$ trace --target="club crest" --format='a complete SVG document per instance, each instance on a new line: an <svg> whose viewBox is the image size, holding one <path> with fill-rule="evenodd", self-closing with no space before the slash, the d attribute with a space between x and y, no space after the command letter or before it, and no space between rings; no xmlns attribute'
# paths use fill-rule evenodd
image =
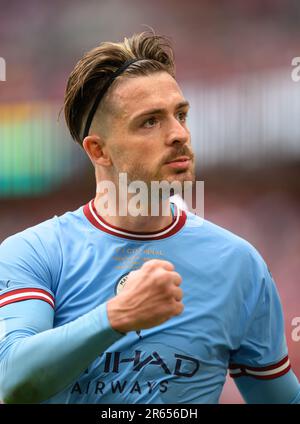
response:
<svg viewBox="0 0 300 424"><path fill-rule="evenodd" d="M124 287L126 283L126 281L128 277L129 273L127 273L123 275L117 282L115 286L115 294L117 295L121 292Z"/></svg>

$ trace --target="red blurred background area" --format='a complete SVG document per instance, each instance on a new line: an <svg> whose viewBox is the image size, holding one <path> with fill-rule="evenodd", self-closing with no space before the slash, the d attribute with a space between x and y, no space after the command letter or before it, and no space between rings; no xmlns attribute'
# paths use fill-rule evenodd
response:
<svg viewBox="0 0 300 424"><path fill-rule="evenodd" d="M268 0L188 1L154 0L150 3L143 0L90 1L88 6L79 0L54 2L31 0L24 2L13 0L7 3L0 1L0 55L6 63L6 81L0 81L0 242L10 235L53 216L78 207L94 196L95 184L92 166L82 150L70 139L62 117L58 118L62 106L66 81L71 70L83 53L103 41L109 40L118 41L133 33L145 30L144 23L154 28L158 33L170 36L174 46L178 79L191 106L188 122L191 130L193 146L197 160L197 179L205 181L205 218L232 231L246 239L258 249L267 263L277 284L284 310L287 341L292 367L300 379L300 342L292 338L292 319L300 316L300 124L300 83L292 80L292 58L300 56L300 4L294 1ZM227 380L221 399L222 403L238 403L243 402L232 381Z"/></svg>

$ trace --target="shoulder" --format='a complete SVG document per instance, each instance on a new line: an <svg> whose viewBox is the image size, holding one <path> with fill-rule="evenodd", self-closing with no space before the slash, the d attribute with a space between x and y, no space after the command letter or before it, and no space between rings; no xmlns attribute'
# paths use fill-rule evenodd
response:
<svg viewBox="0 0 300 424"><path fill-rule="evenodd" d="M260 255L259 254L254 246L246 240L238 235L208 220L197 216L189 212L186 212L187 216L187 220L186 225L187 229L192 231L191 232L200 239L205 242L227 247L233 249L236 253L240 252L242 255L247 254L253 255L258 259Z"/></svg>
<svg viewBox="0 0 300 424"><path fill-rule="evenodd" d="M56 223L57 217L52 218L43 222L12 235L8 237L1 243L0 248L0 253L8 252L11 250L16 252L32 248L38 252L36 253L41 253L40 249L42 246L54 244L52 243L58 240L56 239L57 231L57 225Z"/></svg>
<svg viewBox="0 0 300 424"><path fill-rule="evenodd" d="M255 279L263 279L265 275L269 273L266 263L257 249L248 241L234 233L208 220L199 217L187 211L186 231L190 233L191 238L196 238L196 243L204 249L215 261L224 266L228 266L228 269L241 275L246 275Z"/></svg>
<svg viewBox="0 0 300 424"><path fill-rule="evenodd" d="M60 270L62 259L63 228L74 228L74 224L80 211L79 209L73 212L68 212L60 216L55 216L36 225L10 236L3 241L0 246L0 262L2 272L6 264L12 266L18 266L20 270L23 268L28 270L33 268L35 272L40 271L49 273L50 269Z"/></svg>
<svg viewBox="0 0 300 424"><path fill-rule="evenodd" d="M60 217L56 216L29 228L15 234L5 239L0 246L0 283L5 284L6 281L13 281L15 285L24 285L38 287L42 284L42 286L52 290L56 283L59 279L63 261L62 246L62 238L61 227L72 224L78 211L72 213L68 212Z"/></svg>
<svg viewBox="0 0 300 424"><path fill-rule="evenodd" d="M37 248L44 245L48 246L59 243L60 234L61 232L61 226L69 225L71 226L78 218L80 214L80 208L75 211L67 212L60 216L55 215L51 218L8 237L1 243L0 248L18 247L20 243L24 243L25 245L35 247Z"/></svg>
<svg viewBox="0 0 300 424"><path fill-rule="evenodd" d="M277 288L266 262L258 250L251 243L239 236L209 221L205 220L201 229L203 238L206 240L206 249L211 249L212 253L211 257L215 268L212 267L214 274L222 276L223 284L226 282L226 287L230 289L232 304L236 302L245 306L245 316L253 312L260 304L260 308L268 308L271 300L277 304L276 308L280 308L280 302Z"/></svg>

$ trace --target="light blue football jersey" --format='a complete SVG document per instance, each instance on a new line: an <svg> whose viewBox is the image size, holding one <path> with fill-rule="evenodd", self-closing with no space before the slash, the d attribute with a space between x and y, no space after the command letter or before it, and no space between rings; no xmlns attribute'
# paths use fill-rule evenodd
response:
<svg viewBox="0 0 300 424"><path fill-rule="evenodd" d="M229 368L232 377L249 376L260 379L272 379L287 373L290 368L284 334L283 316L279 298L273 280L263 259L249 243L228 231L189 212L179 211L175 205L173 221L167 228L155 233L132 233L110 225L98 215L92 201L77 210L51 219L8 238L3 244L0 256L0 307L29 299L36 299L47 302L55 310L53 327L58 327L75 320L116 295L122 288L130 271L141 267L144 262L151 259L167 260L174 264L176 270L182 277L184 312L161 325L139 332L131 332L119 338L105 351L101 352L82 374L66 388L49 399L44 403L217 403Z"/></svg>

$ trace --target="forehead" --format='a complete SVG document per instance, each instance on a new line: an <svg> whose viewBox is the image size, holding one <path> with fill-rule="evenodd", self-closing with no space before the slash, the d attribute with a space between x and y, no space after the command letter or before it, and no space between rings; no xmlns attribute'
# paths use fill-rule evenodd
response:
<svg viewBox="0 0 300 424"><path fill-rule="evenodd" d="M172 76L165 72L159 72L144 76L128 77L118 81L110 96L118 115L125 116L130 116L137 113L141 110L157 108L166 108L171 107L185 100L178 84Z"/></svg>

